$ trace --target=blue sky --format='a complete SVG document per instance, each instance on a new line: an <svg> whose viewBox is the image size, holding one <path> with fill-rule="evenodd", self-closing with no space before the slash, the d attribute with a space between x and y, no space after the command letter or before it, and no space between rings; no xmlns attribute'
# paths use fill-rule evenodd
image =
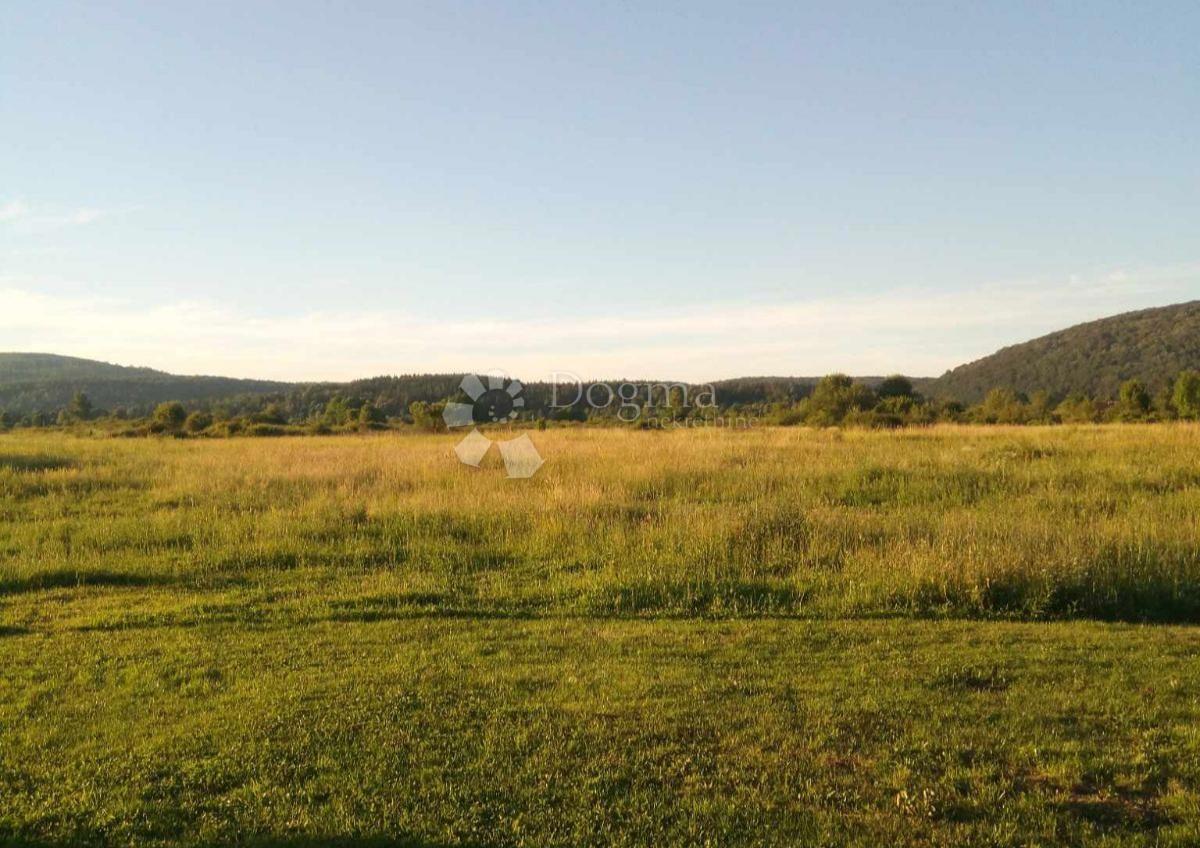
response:
<svg viewBox="0 0 1200 848"><path fill-rule="evenodd" d="M533 377L564 369L586 376L660 376L701 379L748 374L932 373L1081 319L1200 297L1200 5L1193 3L798 4L794 3L353 3L38 3L0 6L0 349L52 351L184 372L307 379L494 367Z"/></svg>

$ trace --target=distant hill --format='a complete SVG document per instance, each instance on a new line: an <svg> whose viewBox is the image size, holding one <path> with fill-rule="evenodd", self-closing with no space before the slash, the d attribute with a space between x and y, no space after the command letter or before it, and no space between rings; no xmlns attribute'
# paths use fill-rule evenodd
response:
<svg viewBox="0 0 1200 848"><path fill-rule="evenodd" d="M929 394L972 403L981 399L990 388L1005 387L1028 394L1043 389L1058 399L1076 391L1097 397L1115 397L1122 381L1136 377L1154 390L1164 385L1183 369L1200 369L1200 300L1170 306L1136 311L1074 326L1024 343L1006 347L989 356L955 368L933 381L926 389Z"/></svg>
<svg viewBox="0 0 1200 848"><path fill-rule="evenodd" d="M229 412L241 414L258 410L271 401L288 416L301 418L338 395L366 400L389 415L403 415L413 401L436 401L457 395L462 374L415 374L373 377L344 383L293 383L208 376L181 376L143 367L129 367L80 358L36 353L0 353L0 409L22 416L37 412L53 414L67 406L77 391L86 393L96 409L113 411L119 408L132 415L146 414L162 401L178 400L190 405L211 406L218 404ZM713 382L720 405L796 400L807 395L819 377L750 377ZM547 410L551 399L549 383L525 382L526 409ZM569 403L576 391L564 386L560 398ZM925 389L930 380L917 378L912 381L919 391ZM882 377L861 377L861 381L874 386ZM641 380L637 383L673 382Z"/></svg>
<svg viewBox="0 0 1200 848"><path fill-rule="evenodd" d="M178 376L148 368L122 366L80 358L38 353L0 353L0 409L22 415L34 412L53 412L67 405L76 391L84 391L97 408L110 410L121 407L135 414L146 412L158 403L167 400L194 402L240 395L256 395L290 390L295 384L281 382L209 376Z"/></svg>
<svg viewBox="0 0 1200 848"><path fill-rule="evenodd" d="M191 405L210 406L217 404L234 413L252 412L272 403L290 417L302 419L337 395L368 401L388 415L403 415L414 400L435 401L456 395L461 374L416 374L374 377L345 383L294 383L209 376L181 376L143 367L129 367L85 359L38 353L0 353L0 409L14 414L53 413L67 406L77 391L84 391L98 410L123 409L131 415L147 414L157 403L175 399ZM1200 369L1200 300L1127 313L1079 325L1000 350L991 355L953 369L938 378L913 378L914 387L925 396L977 403L992 388L1009 388L1028 394L1045 389L1056 401L1076 391L1095 397L1115 397L1123 380L1138 378L1155 392L1184 369ZM793 402L809 394L818 377L747 377L714 382L720 405ZM526 382L527 410L547 410L551 396L548 383ZM858 377L858 381L875 386L881 377Z"/></svg>
<svg viewBox="0 0 1200 848"><path fill-rule="evenodd" d="M128 367L82 358L40 353L0 353L0 385L25 382L104 379L133 379L172 376L149 368Z"/></svg>

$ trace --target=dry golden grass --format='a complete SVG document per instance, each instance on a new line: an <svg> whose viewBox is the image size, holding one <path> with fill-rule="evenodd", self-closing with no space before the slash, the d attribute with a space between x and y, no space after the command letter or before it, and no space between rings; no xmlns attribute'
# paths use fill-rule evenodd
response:
<svg viewBox="0 0 1200 848"><path fill-rule="evenodd" d="M152 585L192 599L200 591L223 593L221 603L265 614L274 603L306 604L364 615L395 608L502 614L824 615L902 613L1028 617L1064 616L1191 621L1200 617L1200 427L1132 425L1070 428L947 427L901 432L782 429L673 431L562 429L532 434L547 463L533 480L507 480L494 450L482 470L459 465L452 451L458 436L399 435L227 440L87 440L54 434L5 436L0 442L0 491L4 513L0 582L11 596L26 588L98 583Z"/></svg>

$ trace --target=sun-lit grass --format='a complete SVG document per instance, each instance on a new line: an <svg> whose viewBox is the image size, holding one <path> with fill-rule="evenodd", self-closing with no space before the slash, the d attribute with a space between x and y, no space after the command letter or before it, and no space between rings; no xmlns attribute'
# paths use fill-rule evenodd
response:
<svg viewBox="0 0 1200 848"><path fill-rule="evenodd" d="M1192 621L1200 620L1200 429L1191 426L1068 428L947 428L900 433L787 430L646 432L613 430L550 431L534 435L548 462L533 480L507 480L497 465L478 470L457 464L451 452L455 437L393 435L263 440L85 440L54 435L5 437L0 443L0 585L7 594L77 584L146 585L162 589L122 605L123 616L137 617L150 597L158 614L188 615L185 598L220 599L252 615L266 615L281 605L364 615L397 607L516 614L836 615L878 613Z"/></svg>
<svg viewBox="0 0 1200 848"><path fill-rule="evenodd" d="M87 439L52 433L0 435L0 844L253 844L574 845L761 844L1196 845L1200 837L1200 635L1190 625L1200 620L1200 426L940 428L896 433L775 429L653 432L561 428L532 434L547 463L533 480L508 480L495 457L479 471L458 464L454 437L409 434L245 440Z"/></svg>

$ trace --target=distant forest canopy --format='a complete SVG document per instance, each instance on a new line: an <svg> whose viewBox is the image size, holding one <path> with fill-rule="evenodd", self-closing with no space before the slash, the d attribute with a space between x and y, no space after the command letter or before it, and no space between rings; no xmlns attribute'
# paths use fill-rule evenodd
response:
<svg viewBox="0 0 1200 848"><path fill-rule="evenodd" d="M679 397L653 402L643 401L642 417L712 415L679 402L710 385L715 390L716 410L751 416L764 422L885 426L952 421L1009 423L1100 420L1158 420L1193 416L1193 377L1200 368L1200 300L1167 307L1139 311L1080 325L1002 350L936 378L876 377L746 377L699 385L665 381L634 381L639 385L675 386ZM206 376L185 376L49 354L0 353L0 426L39 426L102 419L159 421L168 430L194 413L193 428L202 422L242 422L233 429L250 426L334 429L359 425L430 424L448 401L462 402L461 374L417 374L375 377L343 383L293 383ZM555 406L550 382L525 383L522 418L555 421L617 420L617 402L601 408L587 402L589 384L561 386ZM164 404L174 410L166 419L160 415ZM595 384L616 387L622 380Z"/></svg>

